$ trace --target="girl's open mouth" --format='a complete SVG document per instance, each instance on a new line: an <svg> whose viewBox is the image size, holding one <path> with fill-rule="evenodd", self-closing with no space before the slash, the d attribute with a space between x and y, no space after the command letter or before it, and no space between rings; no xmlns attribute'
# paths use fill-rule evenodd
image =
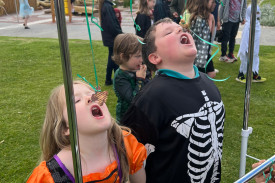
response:
<svg viewBox="0 0 275 183"><path fill-rule="evenodd" d="M99 117L103 116L103 114L99 106L95 105L93 107L92 105L91 111L93 116L95 117Z"/></svg>

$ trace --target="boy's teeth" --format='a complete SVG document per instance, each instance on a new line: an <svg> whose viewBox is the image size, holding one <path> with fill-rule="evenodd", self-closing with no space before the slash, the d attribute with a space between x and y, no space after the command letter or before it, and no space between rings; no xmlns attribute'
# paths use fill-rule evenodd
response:
<svg viewBox="0 0 275 183"><path fill-rule="evenodd" d="M181 39L181 43L184 44L188 43L186 42L188 41L186 36L183 36Z"/></svg>

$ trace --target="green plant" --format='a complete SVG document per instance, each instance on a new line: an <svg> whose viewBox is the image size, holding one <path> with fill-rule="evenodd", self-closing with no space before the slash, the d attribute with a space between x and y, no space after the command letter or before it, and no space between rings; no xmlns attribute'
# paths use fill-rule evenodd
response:
<svg viewBox="0 0 275 183"><path fill-rule="evenodd" d="M261 6L261 25L270 26L275 26L275 6L273 6L270 4L265 4Z"/></svg>

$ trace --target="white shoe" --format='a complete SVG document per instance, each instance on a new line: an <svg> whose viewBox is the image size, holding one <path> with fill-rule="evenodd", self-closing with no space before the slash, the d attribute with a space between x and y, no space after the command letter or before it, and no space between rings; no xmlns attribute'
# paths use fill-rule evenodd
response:
<svg viewBox="0 0 275 183"><path fill-rule="evenodd" d="M219 71L218 69L214 69L214 70L216 74L220 72Z"/></svg>
<svg viewBox="0 0 275 183"><path fill-rule="evenodd" d="M227 56L228 60L224 62L230 63L232 63L236 60L233 58L232 59L228 57Z"/></svg>
<svg viewBox="0 0 275 183"><path fill-rule="evenodd" d="M228 61L229 58L225 55L226 56L220 56L219 61L223 61L224 62Z"/></svg>

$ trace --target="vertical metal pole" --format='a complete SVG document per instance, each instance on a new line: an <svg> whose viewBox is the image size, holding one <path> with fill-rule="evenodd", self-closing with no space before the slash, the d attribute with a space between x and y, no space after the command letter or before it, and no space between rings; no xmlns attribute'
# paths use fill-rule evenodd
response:
<svg viewBox="0 0 275 183"><path fill-rule="evenodd" d="M14 0L15 6L17 17L17 21L19 24L19 19L18 15L17 4L16 0Z"/></svg>
<svg viewBox="0 0 275 183"><path fill-rule="evenodd" d="M252 128L248 128L249 105L250 105L250 94L251 84L252 70L253 60L255 33L256 16L257 6L257 0L252 0L251 8L250 25L249 41L248 54L247 70L246 87L245 93L244 112L243 126L242 133L242 138L241 155L240 166L239 177L242 177L245 173L246 162L247 146L249 134L252 132Z"/></svg>
<svg viewBox="0 0 275 183"><path fill-rule="evenodd" d="M73 86L72 79L70 61L68 44L66 24L64 9L64 0L55 0L55 7L56 19L60 48L63 73L64 84L66 97L66 98L68 117L70 133L70 138L72 154L73 159L74 171L75 182L77 183L81 183L83 182L82 177L81 162L79 148L78 134L77 125L76 115L75 111L74 98Z"/></svg>

